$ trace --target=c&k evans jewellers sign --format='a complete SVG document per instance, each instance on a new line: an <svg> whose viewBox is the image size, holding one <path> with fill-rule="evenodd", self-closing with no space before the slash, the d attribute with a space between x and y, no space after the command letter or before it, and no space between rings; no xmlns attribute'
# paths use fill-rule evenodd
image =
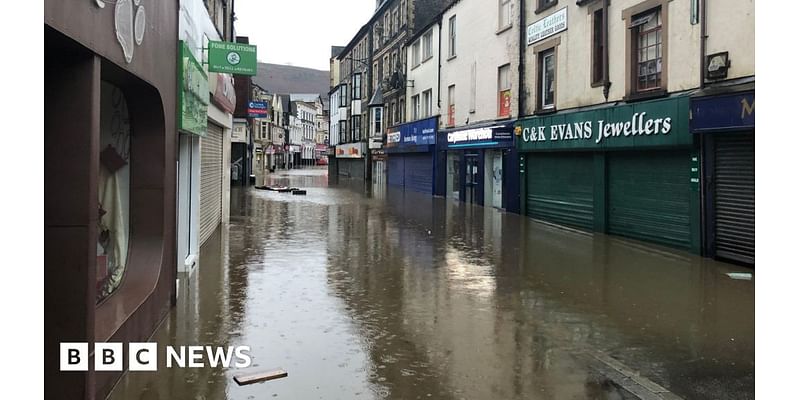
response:
<svg viewBox="0 0 800 400"><path fill-rule="evenodd" d="M585 149L688 145L692 144L692 138L688 131L688 96L593 110L530 118L520 121L516 130L519 136L520 150L557 149Z"/></svg>

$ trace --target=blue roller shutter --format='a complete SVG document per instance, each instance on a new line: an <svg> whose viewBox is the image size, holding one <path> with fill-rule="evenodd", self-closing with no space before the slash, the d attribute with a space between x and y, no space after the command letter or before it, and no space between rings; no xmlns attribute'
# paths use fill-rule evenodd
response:
<svg viewBox="0 0 800 400"><path fill-rule="evenodd" d="M389 185L402 186L404 185L405 168L404 155L400 154L395 155L390 155L388 158L388 162L387 179Z"/></svg>
<svg viewBox="0 0 800 400"><path fill-rule="evenodd" d="M406 189L429 194L433 194L433 159L432 154L428 153L422 154L410 154L405 156L405 174L404 179Z"/></svg>

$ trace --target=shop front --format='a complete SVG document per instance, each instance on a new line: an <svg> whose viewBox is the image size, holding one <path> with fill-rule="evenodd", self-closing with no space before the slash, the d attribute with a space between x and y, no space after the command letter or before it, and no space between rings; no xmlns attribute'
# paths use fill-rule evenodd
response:
<svg viewBox="0 0 800 400"><path fill-rule="evenodd" d="M88 358L103 342L146 342L174 304L176 271L176 157L179 138L176 130L178 74L180 55L178 40L178 1L165 1L158 7L131 2L118 2L115 8L96 1L44 1L44 155L44 286L44 360L45 398L70 399L104 399L124 372L94 370L61 372L61 342L87 343Z"/></svg>
<svg viewBox="0 0 800 400"><path fill-rule="evenodd" d="M365 143L360 142L358 143L352 143L337 145L335 150L336 154L336 161L337 175L341 177L365 179Z"/></svg>
<svg viewBox="0 0 800 400"><path fill-rule="evenodd" d="M440 149L446 156L446 174L444 195L455 200L507 210L513 212L519 212L518 189L519 179L518 170L516 166L517 152L514 142L514 125L510 122L494 123L456 129L443 130L439 134Z"/></svg>
<svg viewBox="0 0 800 400"><path fill-rule="evenodd" d="M436 141L438 122L438 117L434 117L391 127L387 131L387 143L385 149L388 161L387 170L387 183L391 186L401 187L408 190L435 195L435 189L441 187L437 182L437 174L444 177L440 172L442 162L436 152Z"/></svg>
<svg viewBox="0 0 800 400"><path fill-rule="evenodd" d="M743 87L729 88L720 93L719 88L699 93L691 101L691 131L700 138L703 150L704 232L705 238L704 252L709 256L750 265L755 265L755 96L754 83Z"/></svg>
<svg viewBox="0 0 800 400"><path fill-rule="evenodd" d="M699 253L701 249L700 216L700 157L697 142L689 130L689 96L677 95L672 97L617 106L562 112L519 120L516 130L520 165L520 186L521 212L535 219L582 230L601 232Z"/></svg>

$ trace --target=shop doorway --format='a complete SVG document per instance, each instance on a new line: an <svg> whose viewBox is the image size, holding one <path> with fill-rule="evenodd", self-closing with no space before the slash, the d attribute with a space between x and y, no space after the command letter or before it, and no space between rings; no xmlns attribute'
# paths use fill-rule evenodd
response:
<svg viewBox="0 0 800 400"><path fill-rule="evenodd" d="M465 157L465 202L475 204L477 203L478 187L478 154L466 154Z"/></svg>
<svg viewBox="0 0 800 400"><path fill-rule="evenodd" d="M503 157L501 151L491 150L486 152L485 160L484 179L485 184L484 189L485 196L484 201L484 205L502 209L503 207L502 201L503 191Z"/></svg>

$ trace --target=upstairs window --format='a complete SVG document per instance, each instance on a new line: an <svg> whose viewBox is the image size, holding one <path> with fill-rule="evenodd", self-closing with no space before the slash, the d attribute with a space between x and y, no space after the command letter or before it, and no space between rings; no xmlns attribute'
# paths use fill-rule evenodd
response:
<svg viewBox="0 0 800 400"><path fill-rule="evenodd" d="M604 32L603 27L604 9L601 8L593 13L592 22L592 72L591 80L593 85L597 85L602 83L604 79L604 62L603 57L605 49L604 48L604 39L603 41Z"/></svg>
<svg viewBox="0 0 800 400"><path fill-rule="evenodd" d="M450 85L448 88L448 113L447 126L455 126L455 85Z"/></svg>
<svg viewBox="0 0 800 400"><path fill-rule="evenodd" d="M353 84L352 82L353 89L352 100L360 100L361 98L361 91L362 87L361 80L361 75L362 74L358 73L353 76Z"/></svg>
<svg viewBox="0 0 800 400"><path fill-rule="evenodd" d="M510 64L507 64L498 68L498 117L509 117L511 114L511 87Z"/></svg>
<svg viewBox="0 0 800 400"><path fill-rule="evenodd" d="M512 25L511 6L511 0L499 0L499 15L498 28L499 30L507 28Z"/></svg>
<svg viewBox="0 0 800 400"><path fill-rule="evenodd" d="M422 108L423 106L422 117L425 118L432 116L432 90L430 89L423 92Z"/></svg>
<svg viewBox="0 0 800 400"><path fill-rule="evenodd" d="M432 43L432 31L429 31L423 35L422 40L423 53L422 57L424 61L432 57L433 56Z"/></svg>
<svg viewBox="0 0 800 400"><path fill-rule="evenodd" d="M448 49L448 56L451 58L456 56L456 35L457 31L456 26L456 16L452 16L449 20L449 26Z"/></svg>
<svg viewBox="0 0 800 400"><path fill-rule="evenodd" d="M633 17L630 26L632 36L634 40L633 57L636 61L634 74L636 91L641 92L662 89L662 59L663 55L661 9L657 8Z"/></svg>
<svg viewBox="0 0 800 400"><path fill-rule="evenodd" d="M556 65L555 54L553 49L540 52L539 61L539 86L540 90L539 97L539 110L550 110L555 108Z"/></svg>
<svg viewBox="0 0 800 400"><path fill-rule="evenodd" d="M418 39L412 46L412 67L415 67L419 65L421 60L420 58L421 44L421 43Z"/></svg>

